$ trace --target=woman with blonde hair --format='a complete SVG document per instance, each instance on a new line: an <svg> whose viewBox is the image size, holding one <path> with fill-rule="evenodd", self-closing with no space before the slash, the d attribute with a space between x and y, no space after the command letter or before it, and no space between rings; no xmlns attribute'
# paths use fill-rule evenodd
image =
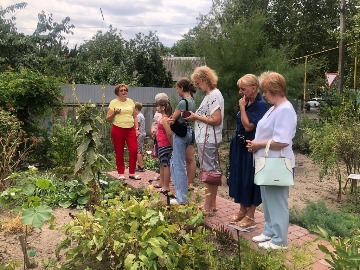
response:
<svg viewBox="0 0 360 270"><path fill-rule="evenodd" d="M231 222L237 223L239 227L250 229L256 227L254 214L257 206L261 204L261 200L260 187L254 184L254 176L255 170L253 166L253 154L249 152L246 147L246 140L254 140L257 123L264 115L268 108L266 103L258 91L259 84L258 79L254 74L246 74L237 81L237 85L239 89L240 98L238 103L240 109L236 117L236 121L237 125L235 134L230 144L229 163L229 196L234 198L235 203L239 203L240 207L238 213L231 217Z"/></svg>
<svg viewBox="0 0 360 270"><path fill-rule="evenodd" d="M185 118L187 120L195 121L194 127L195 129L195 140L197 144L199 161L200 161L201 169L205 171L217 171L219 162L217 154L216 156L217 149L222 140L222 133L224 113L224 100L220 91L217 87L218 78L215 71L206 66L202 66L196 68L191 76L194 86L202 91L206 94L199 107L195 113L191 112L189 117ZM218 187L219 186L206 183L205 182L206 194L203 208L206 214L212 215L217 210L216 205L216 199Z"/></svg>

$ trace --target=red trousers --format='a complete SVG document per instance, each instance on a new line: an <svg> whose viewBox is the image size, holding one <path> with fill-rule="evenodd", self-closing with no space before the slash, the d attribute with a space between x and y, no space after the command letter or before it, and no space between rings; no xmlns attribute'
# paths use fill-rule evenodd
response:
<svg viewBox="0 0 360 270"><path fill-rule="evenodd" d="M112 126L111 131L111 135L114 147L116 162L117 170L118 174L124 174L125 169L124 160L124 147L126 142L128 148L129 154L129 174L134 174L135 172L137 157L137 151L138 145L135 128L134 127L130 128L123 128L113 125Z"/></svg>

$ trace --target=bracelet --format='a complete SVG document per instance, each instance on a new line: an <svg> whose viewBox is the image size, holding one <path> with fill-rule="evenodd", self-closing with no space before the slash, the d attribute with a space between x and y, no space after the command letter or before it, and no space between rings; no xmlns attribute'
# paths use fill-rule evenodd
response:
<svg viewBox="0 0 360 270"><path fill-rule="evenodd" d="M134 128L137 130L139 130L139 128Z"/></svg>

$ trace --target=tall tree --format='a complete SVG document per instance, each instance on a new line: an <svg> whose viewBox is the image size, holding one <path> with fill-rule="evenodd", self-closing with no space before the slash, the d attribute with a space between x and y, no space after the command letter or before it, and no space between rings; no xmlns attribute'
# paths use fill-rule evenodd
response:
<svg viewBox="0 0 360 270"><path fill-rule="evenodd" d="M126 40L124 40L120 32L110 26L108 31L104 33L102 31L98 31L91 39L79 47L77 54L78 64L77 68L73 74L73 79L76 83L97 84L115 84L120 82L124 82L128 84L132 84L136 83L136 78L134 78L133 73L134 68L133 61L126 47Z"/></svg>
<svg viewBox="0 0 360 270"><path fill-rule="evenodd" d="M135 60L134 65L135 70L133 71L138 75L139 84L144 86L165 87L172 87L172 78L170 72L167 72L163 63L162 57L166 55L167 51L163 44L159 40L156 34L150 31L148 35L141 33L136 34L135 39L131 39L128 44L129 51Z"/></svg>
<svg viewBox="0 0 360 270"><path fill-rule="evenodd" d="M289 84L290 96L294 97L298 96L298 89L301 89L301 78L303 74L301 68L297 65L292 66L287 57L287 48L281 49L273 48L267 39L265 31L266 23L266 16L262 7L252 10L252 14L247 14L243 16L234 16L238 7L230 1L226 1L225 5L221 6L214 6L209 14L201 18L200 26L197 31L195 48L198 53L205 57L207 65L213 68L217 71L219 78L219 87L224 96L226 107L226 115L234 117L237 112L236 104L239 98L236 83L241 76L247 73L259 74L266 70L274 70L284 74L288 80Z"/></svg>
<svg viewBox="0 0 360 270"><path fill-rule="evenodd" d="M29 38L24 35L17 32L16 25L16 17L12 14L19 10L23 9L28 5L24 2L9 6L5 8L0 7L0 72L4 71L8 69L17 69L20 67L25 66L29 57L27 55L31 54L34 46L30 42Z"/></svg>

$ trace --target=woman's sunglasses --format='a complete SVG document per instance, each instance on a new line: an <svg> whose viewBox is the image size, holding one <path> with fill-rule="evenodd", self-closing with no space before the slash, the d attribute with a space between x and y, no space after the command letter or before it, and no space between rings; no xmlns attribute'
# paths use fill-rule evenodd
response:
<svg viewBox="0 0 360 270"><path fill-rule="evenodd" d="M122 92L128 92L128 90L126 89L122 89L118 91Z"/></svg>

